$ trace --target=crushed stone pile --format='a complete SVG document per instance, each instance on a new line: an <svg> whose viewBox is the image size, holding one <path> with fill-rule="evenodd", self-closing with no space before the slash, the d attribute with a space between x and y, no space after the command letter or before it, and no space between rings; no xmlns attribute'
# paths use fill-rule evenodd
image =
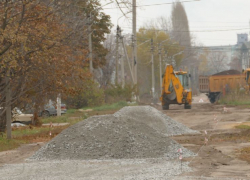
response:
<svg viewBox="0 0 250 180"><path fill-rule="evenodd" d="M156 109L150 106L128 106L123 108L115 113L114 112L114 116L119 117L128 117L137 121L141 123L144 123L156 130L160 133L162 133L167 136L171 136L187 134L195 134L200 132L193 130L192 130L184 125L174 120L170 117Z"/></svg>
<svg viewBox="0 0 250 180"><path fill-rule="evenodd" d="M184 157L194 156L194 153L184 148L179 144L165 135L169 132L174 135L174 131L178 130L178 134L180 134L180 128L177 127L172 130L169 126L167 130L163 129L170 125L174 127L180 125L183 131L183 125L177 123L173 123L171 119L169 124L165 121L161 122L162 113L148 106L141 106L143 107L126 107L113 115L93 116L68 128L63 131L39 150L30 159L37 160L80 160L103 159L118 159L151 158L158 158L163 157L169 159L177 158L179 156L177 150L182 147ZM152 109L151 116L148 118L140 120L141 116L147 116ZM128 116L125 116L126 112L129 112ZM135 112L142 115L137 115L137 118ZM130 109L135 108L135 110Z"/></svg>

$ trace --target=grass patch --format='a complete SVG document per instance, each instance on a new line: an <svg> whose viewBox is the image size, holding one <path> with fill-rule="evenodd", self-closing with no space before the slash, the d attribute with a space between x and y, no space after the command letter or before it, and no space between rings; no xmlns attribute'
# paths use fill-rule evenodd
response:
<svg viewBox="0 0 250 180"><path fill-rule="evenodd" d="M246 142L250 142L250 129L242 129L242 131L235 133L227 133L212 135L211 137L211 141L218 142L239 142L243 143Z"/></svg>
<svg viewBox="0 0 250 180"><path fill-rule="evenodd" d="M50 123L50 122L57 123L67 123L68 121L68 117L66 115L62 115L62 116L57 117L59 116L52 116L48 118L45 118L41 120L43 124Z"/></svg>
<svg viewBox="0 0 250 180"><path fill-rule="evenodd" d="M23 127L13 127L12 130L12 138L11 140L7 140L6 136L0 136L0 151L4 151L14 149L23 144L39 142L46 142L50 140L57 135L62 131L68 127L91 116L96 115L112 114L118 110L124 107L129 105L126 101L121 101L113 104L94 107L90 108L90 107L82 109L93 109L93 111L88 112L80 111L82 110L71 109L67 110L67 113L59 117L55 116L49 117L50 118L40 119L43 124L52 122L53 123L69 123L68 125L62 126L56 126L51 128L48 126L35 127L31 126ZM50 137L50 133L51 131L51 135Z"/></svg>
<svg viewBox="0 0 250 180"><path fill-rule="evenodd" d="M126 106L137 105L135 104L129 104L125 101L119 101L119 102L111 104L101 105L103 106L91 107L86 107L80 110L75 109L71 109L67 110L67 113L59 117L55 116L52 116L48 118L42 119L41 120L41 121L43 124L52 122L53 123L68 123L71 125L76 123L89 117L90 116L96 115L111 114L120 109ZM88 109L92 109L92 111L86 112L85 112L81 110L86 110Z"/></svg>
<svg viewBox="0 0 250 180"><path fill-rule="evenodd" d="M65 123L74 124L82 120L87 118L87 117L95 115L110 114L114 113L114 111L116 111L126 106L130 106L135 105L137 104L129 104L125 101L119 101L119 102L111 104L101 105L103 106L91 107L86 107L79 110L75 109L73 109L67 110L67 113L59 117L55 116L54 116L40 120L43 122L41 123L51 123L49 122L56 123ZM92 109L92 111L87 112L81 110L86 110L88 109Z"/></svg>
<svg viewBox="0 0 250 180"><path fill-rule="evenodd" d="M241 148L239 158L244 161L248 161L246 162L250 163L250 147L247 147L242 149Z"/></svg>
<svg viewBox="0 0 250 180"><path fill-rule="evenodd" d="M72 114L76 112L78 110L74 109L69 109L68 111L67 109L67 114Z"/></svg>
<svg viewBox="0 0 250 180"><path fill-rule="evenodd" d="M237 106L246 106L250 107L250 104L249 95L242 93L233 92L233 93L227 95L221 98L218 102L220 104L228 105Z"/></svg>
<svg viewBox="0 0 250 180"><path fill-rule="evenodd" d="M19 137L32 135L37 134L39 134L43 132L49 132L50 128L48 127L30 127L32 128L28 127L24 127L20 128L17 128L12 131L12 136L14 139Z"/></svg>
<svg viewBox="0 0 250 180"><path fill-rule="evenodd" d="M86 113L79 111L75 109L69 109L71 110L67 110L67 113L62 115L63 116L52 116L48 118L41 119L41 122L44 124L52 122L53 123L65 123L74 124L82 120L87 118Z"/></svg>
<svg viewBox="0 0 250 180"><path fill-rule="evenodd" d="M250 101L231 101L219 100L219 104L231 105L235 106L244 105L250 106Z"/></svg>
<svg viewBox="0 0 250 180"><path fill-rule="evenodd" d="M16 148L20 146L20 144L21 144L25 143L21 140L19 140L13 139L9 140L4 136L5 137L0 136L0 152L3 151L11 150Z"/></svg>
<svg viewBox="0 0 250 180"><path fill-rule="evenodd" d="M18 147L22 144L26 144L40 142L47 142L60 133L60 132L70 126L68 125L66 126L59 126L53 127L51 128L47 126L37 127L28 126L26 127L13 128L12 131L12 139L10 140L7 139L5 133L2 138L2 136L0 136L0 152L14 149ZM51 136L50 134L51 131Z"/></svg>
<svg viewBox="0 0 250 180"><path fill-rule="evenodd" d="M250 126L246 125L237 125L239 126L235 126L235 128L240 129L250 129Z"/></svg>

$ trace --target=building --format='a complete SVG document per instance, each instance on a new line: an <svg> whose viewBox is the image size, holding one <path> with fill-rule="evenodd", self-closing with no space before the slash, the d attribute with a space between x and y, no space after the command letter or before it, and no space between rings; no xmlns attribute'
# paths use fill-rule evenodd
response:
<svg viewBox="0 0 250 180"><path fill-rule="evenodd" d="M244 33L245 34L237 34L237 45L239 46L243 44L244 43L248 42L248 34Z"/></svg>
<svg viewBox="0 0 250 180"><path fill-rule="evenodd" d="M237 34L237 42L235 45L215 46L197 47L200 48L198 55L204 52L205 49L209 53L208 57L209 59L209 63L214 62L213 66L219 65L219 60L223 61L224 65L224 69L220 69L223 70L228 70L234 68L238 70L240 70L245 69L250 67L250 57L249 53L250 47L250 43L248 40L248 34ZM231 62L233 61L237 61L233 63L239 65L237 66L232 66ZM210 72L210 74L212 73L216 73L214 72ZM216 56L220 56L221 57L216 57ZM230 66L231 63L231 68Z"/></svg>

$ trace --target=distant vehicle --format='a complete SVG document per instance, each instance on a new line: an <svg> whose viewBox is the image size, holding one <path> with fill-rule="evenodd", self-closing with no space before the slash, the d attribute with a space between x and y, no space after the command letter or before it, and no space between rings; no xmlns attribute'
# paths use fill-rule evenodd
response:
<svg viewBox="0 0 250 180"><path fill-rule="evenodd" d="M57 109L56 105L53 104L51 100L49 103L44 106L44 110L42 110L39 114L39 116L44 117L54 116L57 115ZM65 114L67 112L66 105L67 104L61 104L61 114Z"/></svg>
<svg viewBox="0 0 250 180"><path fill-rule="evenodd" d="M15 107L12 111L12 123L21 123L28 124L29 121L30 123L33 117L33 114L24 114L20 109L16 107L16 109Z"/></svg>
<svg viewBox="0 0 250 180"><path fill-rule="evenodd" d="M246 83L247 83L245 87L247 91L248 94L250 91L250 68L247 68L247 69L243 71L243 73L245 76Z"/></svg>
<svg viewBox="0 0 250 180"><path fill-rule="evenodd" d="M228 70L209 76L200 76L199 79L199 89L201 93L206 93L211 103L214 103L218 101L223 93L225 94L228 92L233 91L240 88L244 88L246 84L245 75L240 72L236 70Z"/></svg>

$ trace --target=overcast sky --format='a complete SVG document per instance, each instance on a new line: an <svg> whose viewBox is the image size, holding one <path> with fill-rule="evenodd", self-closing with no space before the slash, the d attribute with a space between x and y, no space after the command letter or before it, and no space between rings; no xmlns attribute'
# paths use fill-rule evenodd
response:
<svg viewBox="0 0 250 180"><path fill-rule="evenodd" d="M222 45L232 45L236 44L237 40L237 34L242 33L249 33L250 31L249 27L250 13L250 0L202 0L196 1L183 3L188 17L190 29L192 33L196 38L197 43L201 43L205 46ZM171 14L172 5L170 4L155 5L153 4L170 3L174 2L174 0L136 0L138 1L137 5L144 7L137 7L137 28L141 27L146 22L150 21L162 16L169 18ZM121 12L112 4L108 5L103 8L113 8L111 9L104 9L105 13L110 15L112 19L112 22L116 27L117 23L117 19L122 16ZM120 18L119 25L123 28L124 32L132 32L132 21L124 18ZM108 2L104 0L100 0L104 4ZM189 0L180 0L183 1L191 1ZM152 5L150 6L143 6L144 5ZM130 19L132 14L129 14ZM198 31L204 31L202 32L196 32ZM203 32L208 31L210 32Z"/></svg>

